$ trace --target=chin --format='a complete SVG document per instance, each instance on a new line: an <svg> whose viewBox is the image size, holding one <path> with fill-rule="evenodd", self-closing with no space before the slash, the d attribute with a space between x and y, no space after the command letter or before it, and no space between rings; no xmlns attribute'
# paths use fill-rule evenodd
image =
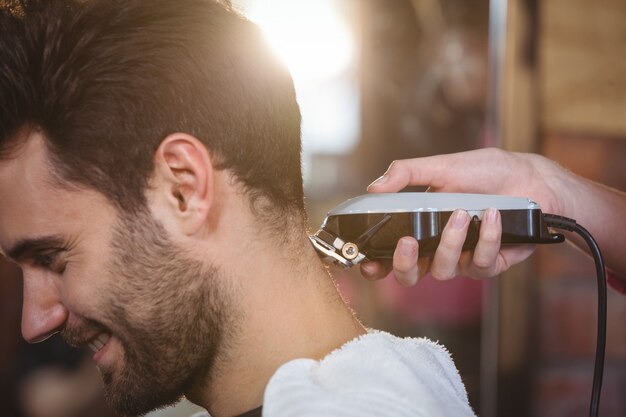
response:
<svg viewBox="0 0 626 417"><path fill-rule="evenodd" d="M140 376L140 370L132 369L127 364L122 369L111 371L101 371L104 388L105 397L110 406L120 415L126 417L142 416L154 410L172 405L176 403L183 398L182 388L176 386L167 384L149 377L150 372Z"/></svg>

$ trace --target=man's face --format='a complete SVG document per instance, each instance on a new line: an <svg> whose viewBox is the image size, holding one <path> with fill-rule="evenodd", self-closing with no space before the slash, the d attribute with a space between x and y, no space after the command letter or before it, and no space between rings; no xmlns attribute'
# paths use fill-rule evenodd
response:
<svg viewBox="0 0 626 417"><path fill-rule="evenodd" d="M224 328L234 329L231 298L216 267L190 259L180 247L169 240L166 232L147 212L134 215L122 215L99 193L86 189L67 190L56 185L50 173L42 138L34 133L14 158L0 164L0 248L22 266L24 279L23 336L30 342L41 340L57 330L68 343L77 346L90 346L94 353L93 359L102 372L106 394L113 406L123 415L137 415L174 401L209 375L224 338Z"/></svg>

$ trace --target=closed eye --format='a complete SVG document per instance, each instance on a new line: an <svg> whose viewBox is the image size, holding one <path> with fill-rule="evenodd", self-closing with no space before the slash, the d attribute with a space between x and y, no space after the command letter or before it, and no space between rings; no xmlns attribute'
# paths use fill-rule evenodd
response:
<svg viewBox="0 0 626 417"><path fill-rule="evenodd" d="M63 237L59 235L48 235L50 236L29 237L19 240L12 246L6 250L7 257L19 265L30 265L39 268L45 269L57 273L62 273L65 269L66 263L60 255L68 250L68 245Z"/></svg>
<svg viewBox="0 0 626 417"><path fill-rule="evenodd" d="M65 250L59 249L53 249L49 250L36 251L38 252L32 255L32 264L37 267L45 269L57 273L62 273L65 269L65 263L61 259L61 253Z"/></svg>

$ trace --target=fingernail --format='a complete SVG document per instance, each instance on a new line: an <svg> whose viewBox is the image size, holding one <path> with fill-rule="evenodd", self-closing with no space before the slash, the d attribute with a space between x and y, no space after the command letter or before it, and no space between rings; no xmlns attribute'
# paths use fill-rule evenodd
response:
<svg viewBox="0 0 626 417"><path fill-rule="evenodd" d="M416 251L416 246L410 243L405 240L401 239L399 242L400 250L401 255L408 257L414 256Z"/></svg>
<svg viewBox="0 0 626 417"><path fill-rule="evenodd" d="M382 175L374 181L367 187L368 189L373 186L377 185L381 185L385 183L386 182L388 178L386 175Z"/></svg>
<svg viewBox="0 0 626 417"><path fill-rule="evenodd" d="M488 224L495 224L497 219L497 210L494 208L488 208L485 212L483 218L484 222Z"/></svg>
<svg viewBox="0 0 626 417"><path fill-rule="evenodd" d="M456 210L453 214L452 219L452 223L454 228L458 230L463 229L466 225L469 219L469 216L465 211L461 210Z"/></svg>

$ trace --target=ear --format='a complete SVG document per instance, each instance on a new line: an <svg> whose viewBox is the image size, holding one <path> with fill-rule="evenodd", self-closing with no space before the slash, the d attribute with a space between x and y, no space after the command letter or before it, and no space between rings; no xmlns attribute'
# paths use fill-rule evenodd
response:
<svg viewBox="0 0 626 417"><path fill-rule="evenodd" d="M156 151L154 158L154 169L151 181L151 208L166 226L177 228L183 235L193 235L201 231L208 220L208 216L214 197L214 168L209 154L205 146L197 139L190 135L182 133L175 133L166 137L161 143Z"/></svg>

